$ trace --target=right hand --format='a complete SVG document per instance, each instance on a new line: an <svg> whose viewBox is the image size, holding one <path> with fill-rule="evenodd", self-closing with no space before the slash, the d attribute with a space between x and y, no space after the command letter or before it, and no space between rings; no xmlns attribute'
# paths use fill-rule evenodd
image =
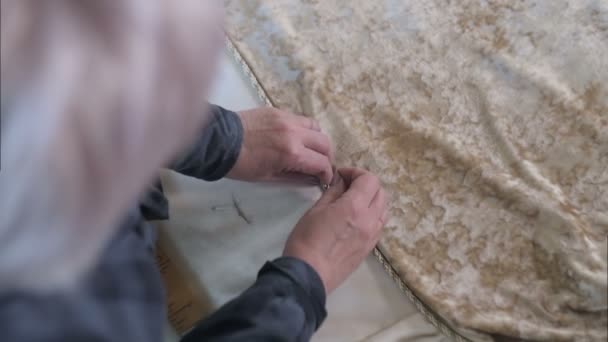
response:
<svg viewBox="0 0 608 342"><path fill-rule="evenodd" d="M378 241L387 216L387 202L386 195L377 177L365 170L353 168L339 169L335 176L334 183L323 195L320 199L300 220L288 238L283 255L298 258L306 262L316 270L324 284L327 293L331 292L341 284L361 263Z"/></svg>

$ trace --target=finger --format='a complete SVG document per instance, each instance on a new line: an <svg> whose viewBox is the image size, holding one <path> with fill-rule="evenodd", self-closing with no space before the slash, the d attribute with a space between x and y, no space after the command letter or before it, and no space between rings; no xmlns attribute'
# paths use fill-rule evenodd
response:
<svg viewBox="0 0 608 342"><path fill-rule="evenodd" d="M368 241L368 250L371 252L378 243L382 235L382 230L380 229L379 228L373 237Z"/></svg>
<svg viewBox="0 0 608 342"><path fill-rule="evenodd" d="M320 132L321 130L320 126L317 120L301 115L294 114L290 114L289 116L289 120L296 125L305 129Z"/></svg>
<svg viewBox="0 0 608 342"><path fill-rule="evenodd" d="M386 205L386 194L384 190L380 187L377 192L369 206L369 210L360 218L364 220L362 225L362 229L368 230L368 236L377 236L381 233L379 231L383 228L384 224L383 217L385 211Z"/></svg>
<svg viewBox="0 0 608 342"><path fill-rule="evenodd" d="M357 168L340 168L338 171L347 185L350 186L354 180L355 179L367 173L367 171L363 169Z"/></svg>
<svg viewBox="0 0 608 342"><path fill-rule="evenodd" d="M372 248L377 244L381 237L384 228L388 219L388 210L385 210L381 217L371 224L374 230L371 235L372 235L372 238L370 242L370 249L374 249Z"/></svg>
<svg viewBox="0 0 608 342"><path fill-rule="evenodd" d="M384 222L383 218L385 214L387 205L387 198L386 193L381 186L369 206L370 212L370 218L372 221L371 223L373 224L378 221Z"/></svg>
<svg viewBox="0 0 608 342"><path fill-rule="evenodd" d="M299 184L312 186L319 185L319 181L317 177L297 172L288 172L281 175L281 177L276 181L280 182L284 181L290 184Z"/></svg>
<svg viewBox="0 0 608 342"><path fill-rule="evenodd" d="M332 179L333 175L332 165L330 160L327 156L320 153L316 151L306 148L304 148L302 153L300 157L299 156L300 163L295 171L310 175L317 176L321 184L330 184Z"/></svg>
<svg viewBox="0 0 608 342"><path fill-rule="evenodd" d="M388 222L389 216L390 215L389 212L388 207L387 207L384 212L381 219L382 225L383 227Z"/></svg>
<svg viewBox="0 0 608 342"><path fill-rule="evenodd" d="M317 203L317 205L327 205L334 202L340 198L344 193L346 189L346 186L339 173L335 171L334 176L332 181L332 185L325 191Z"/></svg>
<svg viewBox="0 0 608 342"><path fill-rule="evenodd" d="M376 228L375 226L376 231L375 236L376 234L376 243L380 238L381 236L388 219L388 211L386 211L382 216L381 218L376 221Z"/></svg>
<svg viewBox="0 0 608 342"><path fill-rule="evenodd" d="M385 209L385 210L381 216L375 223L375 232L374 234L376 241L374 244L375 245L378 241L382 235L382 233L389 217L389 213L388 209Z"/></svg>
<svg viewBox="0 0 608 342"><path fill-rule="evenodd" d="M368 208L374 198L380 187L380 183L377 177L369 172L359 169L351 172L347 171L345 175L356 178L351 178L351 182L343 197L347 200L351 200L355 203L359 203L362 208ZM340 173L344 176L345 174L340 169ZM348 185L348 180L346 176L345 181Z"/></svg>
<svg viewBox="0 0 608 342"><path fill-rule="evenodd" d="M315 131L302 129L301 132L304 146L315 151L327 156L331 160L333 160L333 153L332 149L331 142L328 136L323 133Z"/></svg>

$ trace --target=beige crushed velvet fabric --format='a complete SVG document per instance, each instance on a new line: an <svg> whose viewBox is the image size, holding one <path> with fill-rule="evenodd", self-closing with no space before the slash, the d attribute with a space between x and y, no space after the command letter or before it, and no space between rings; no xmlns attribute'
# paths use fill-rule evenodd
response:
<svg viewBox="0 0 608 342"><path fill-rule="evenodd" d="M433 309L461 331L478 332L480 340L498 335L539 340L605 341L607 337L608 132L608 1L602 0L462 0L390 1L347 0L331 1L295 0L226 0L229 34L277 105L314 116L336 142L338 164L368 167L379 174L392 195L391 217L380 246L404 280Z"/></svg>

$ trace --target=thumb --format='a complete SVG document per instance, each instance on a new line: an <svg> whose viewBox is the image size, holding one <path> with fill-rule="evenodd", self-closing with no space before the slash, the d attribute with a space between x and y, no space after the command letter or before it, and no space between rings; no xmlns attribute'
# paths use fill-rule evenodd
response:
<svg viewBox="0 0 608 342"><path fill-rule="evenodd" d="M345 192L347 187L345 182L343 178L338 171L334 171L334 177L329 187L323 194L317 203L317 205L327 205L335 201L342 196Z"/></svg>

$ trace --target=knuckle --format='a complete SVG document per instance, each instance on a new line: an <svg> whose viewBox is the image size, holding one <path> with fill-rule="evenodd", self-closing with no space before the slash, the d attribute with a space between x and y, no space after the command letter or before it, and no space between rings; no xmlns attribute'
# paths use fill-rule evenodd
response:
<svg viewBox="0 0 608 342"><path fill-rule="evenodd" d="M367 172L368 178L369 176L369 181L374 188L380 188L381 185L380 182L379 178L375 175L369 172Z"/></svg>
<svg viewBox="0 0 608 342"><path fill-rule="evenodd" d="M286 125L286 121L284 116L281 111L275 108L271 108L268 110L267 119L268 117L268 122L271 123L277 127L281 127Z"/></svg>
<svg viewBox="0 0 608 342"><path fill-rule="evenodd" d="M281 118L282 114L281 116L282 111L280 109L272 107L268 107L268 112L270 117L276 119Z"/></svg>
<svg viewBox="0 0 608 342"><path fill-rule="evenodd" d="M288 121L283 119L283 118L282 118L279 117L275 118L275 125L278 130L285 133L292 131L292 128Z"/></svg>
<svg viewBox="0 0 608 342"><path fill-rule="evenodd" d="M284 154L288 157L293 159L297 159L299 158L300 146L294 142L288 141L284 146Z"/></svg>
<svg viewBox="0 0 608 342"><path fill-rule="evenodd" d="M377 234L377 232L374 224L369 224L369 223L363 226L362 225L361 233L363 237L367 240L370 240L374 238Z"/></svg>

